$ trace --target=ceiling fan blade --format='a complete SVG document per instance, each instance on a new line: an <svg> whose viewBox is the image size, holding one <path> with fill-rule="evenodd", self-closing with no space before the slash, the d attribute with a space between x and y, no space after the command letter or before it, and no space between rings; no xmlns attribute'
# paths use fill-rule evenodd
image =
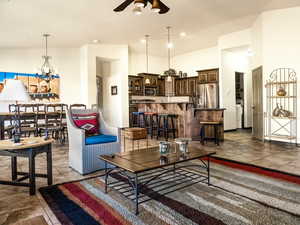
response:
<svg viewBox="0 0 300 225"><path fill-rule="evenodd" d="M169 7L168 7L163 3L159 0L160 9L161 9L159 13L160 14L164 14L168 12L170 10Z"/></svg>
<svg viewBox="0 0 300 225"><path fill-rule="evenodd" d="M116 12L118 12L122 11L127 7L133 2L135 1L133 0L125 0L123 3L113 10Z"/></svg>

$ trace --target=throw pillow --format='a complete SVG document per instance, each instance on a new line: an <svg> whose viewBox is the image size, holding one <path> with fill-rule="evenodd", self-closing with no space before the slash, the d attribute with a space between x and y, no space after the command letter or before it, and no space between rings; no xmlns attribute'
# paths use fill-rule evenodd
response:
<svg viewBox="0 0 300 225"><path fill-rule="evenodd" d="M78 128L83 129L87 132L85 133L89 135L99 134L99 126L100 128L98 117L100 116L96 113L92 113L90 114L72 114L72 117L75 124Z"/></svg>

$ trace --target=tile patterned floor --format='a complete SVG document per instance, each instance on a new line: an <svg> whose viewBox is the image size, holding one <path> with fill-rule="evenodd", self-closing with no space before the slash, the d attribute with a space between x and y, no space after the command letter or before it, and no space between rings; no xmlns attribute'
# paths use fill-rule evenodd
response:
<svg viewBox="0 0 300 225"><path fill-rule="evenodd" d="M225 142L216 147L213 143L208 143L203 147L197 142L191 143L197 147L207 149L212 149L216 150L218 156L234 160L240 161L287 172L300 175L300 148L293 147L283 144L265 143L252 139L250 132L231 132L225 134ZM43 215L48 223L54 225L59 224L51 213L45 209L45 203L41 200L41 196L38 194L35 196L29 196L27 188L7 186L0 185L0 225L4 225L13 224L20 221L37 216ZM62 146L58 144L54 144L53 153L53 169L54 183L60 183L68 181L77 180L84 177L78 174L68 167L68 146ZM0 157L0 179L10 179L10 159L6 157ZM45 156L37 156L37 171L45 173ZM19 170L28 170L27 161L19 160ZM37 184L38 187L45 186L47 181L38 177ZM126 150L132 150L131 142L126 142ZM151 140L148 145L153 146L157 145L157 140ZM146 146L146 142L141 140L140 145L141 148ZM102 174L104 172L97 172L88 176L93 176Z"/></svg>

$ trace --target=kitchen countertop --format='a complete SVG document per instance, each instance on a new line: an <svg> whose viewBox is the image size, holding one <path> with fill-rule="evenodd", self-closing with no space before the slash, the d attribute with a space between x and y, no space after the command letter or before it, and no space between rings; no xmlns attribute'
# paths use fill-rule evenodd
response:
<svg viewBox="0 0 300 225"><path fill-rule="evenodd" d="M224 111L227 109L225 108L194 108L195 111Z"/></svg>
<svg viewBox="0 0 300 225"><path fill-rule="evenodd" d="M143 102L142 101L140 102L136 102L133 104L194 104L191 102L151 102L147 101Z"/></svg>

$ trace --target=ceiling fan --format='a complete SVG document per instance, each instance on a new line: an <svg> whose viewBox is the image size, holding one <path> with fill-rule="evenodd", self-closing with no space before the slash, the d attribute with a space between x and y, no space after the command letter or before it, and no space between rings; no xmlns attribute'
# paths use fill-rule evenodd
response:
<svg viewBox="0 0 300 225"><path fill-rule="evenodd" d="M135 7L135 9L139 9L140 13L143 6L145 8L149 2L152 6L151 10L160 14L164 14L168 12L170 10L165 4L160 1L162 0L125 0L123 3L113 10L116 12L120 12L127 8L130 4L134 3Z"/></svg>

